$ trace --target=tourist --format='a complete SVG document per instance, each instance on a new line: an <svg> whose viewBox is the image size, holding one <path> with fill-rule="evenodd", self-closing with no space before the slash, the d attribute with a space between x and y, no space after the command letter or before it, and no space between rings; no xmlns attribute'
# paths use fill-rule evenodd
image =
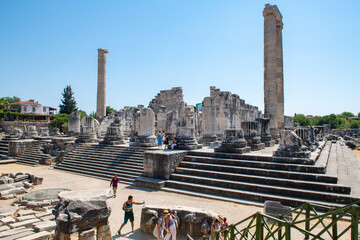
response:
<svg viewBox="0 0 360 240"><path fill-rule="evenodd" d="M220 216L218 217L216 217L211 226L210 235L211 233L209 240L211 240L216 239L215 234L213 233L218 232L221 230L221 225L223 222L222 217Z"/></svg>
<svg viewBox="0 0 360 240"><path fill-rule="evenodd" d="M164 210L162 214L163 216L164 221L165 219L164 229L167 233L164 239L165 240L169 240L171 236L172 238L172 240L176 240L176 220L175 216L168 211L169 210Z"/></svg>
<svg viewBox="0 0 360 240"><path fill-rule="evenodd" d="M175 149L174 148L177 144L177 140L175 137L170 147L171 149Z"/></svg>
<svg viewBox="0 0 360 240"><path fill-rule="evenodd" d="M115 198L116 198L118 183L120 180L117 176L116 174L112 179L110 183L110 188L112 185L113 189L113 193Z"/></svg>
<svg viewBox="0 0 360 240"><path fill-rule="evenodd" d="M168 133L165 137L164 145L164 149L168 149L169 141L169 135Z"/></svg>
<svg viewBox="0 0 360 240"><path fill-rule="evenodd" d="M227 219L228 218L224 217L219 216L219 218L223 220L223 224L221 224L221 230L225 229L230 225L227 223ZM223 238L225 237L228 231L226 230L227 231L223 231L221 234Z"/></svg>
<svg viewBox="0 0 360 240"><path fill-rule="evenodd" d="M159 133L157 135L158 145L161 150L162 148L162 135L160 130Z"/></svg>
<svg viewBox="0 0 360 240"><path fill-rule="evenodd" d="M164 226L163 216L162 216L158 218L156 225L153 231L153 235L159 240L163 240L164 238L163 234Z"/></svg>
<svg viewBox="0 0 360 240"><path fill-rule="evenodd" d="M119 235L121 235L121 231L122 229L128 221L129 220L130 220L132 229L132 232L134 232L134 219L133 208L133 204L140 205L145 203L144 201L141 203L140 203L133 201L133 196L130 195L128 198L128 200L123 204L123 208L121 208L125 211L124 218L124 222L121 226L117 233Z"/></svg>

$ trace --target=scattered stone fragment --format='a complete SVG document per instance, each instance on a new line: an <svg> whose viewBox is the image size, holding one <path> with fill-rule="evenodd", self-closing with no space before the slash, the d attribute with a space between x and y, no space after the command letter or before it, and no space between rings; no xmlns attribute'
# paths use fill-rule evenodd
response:
<svg viewBox="0 0 360 240"><path fill-rule="evenodd" d="M1 197L6 195L15 194L21 194L27 192L27 190L23 187L19 187L21 188L17 188L1 191L0 194Z"/></svg>
<svg viewBox="0 0 360 240"><path fill-rule="evenodd" d="M35 214L35 211L31 210L19 210L18 212L18 216L24 216L32 214Z"/></svg>
<svg viewBox="0 0 360 240"><path fill-rule="evenodd" d="M10 227L9 227L5 225L0 227L0 232L4 232L5 231L10 230Z"/></svg>
<svg viewBox="0 0 360 240"><path fill-rule="evenodd" d="M271 216L276 217L280 215L284 214L292 210L292 208L287 206L283 206L280 202L276 201L272 201L268 200L269 201L265 201L264 206L264 213L267 215ZM292 221L292 214L289 214L283 217L290 222Z"/></svg>
<svg viewBox="0 0 360 240"><path fill-rule="evenodd" d="M21 238L27 236L34 234L34 232L28 229L25 229L25 230L16 234L2 238L0 239L3 240L12 240Z"/></svg>
<svg viewBox="0 0 360 240"><path fill-rule="evenodd" d="M8 225L12 223L15 223L15 219L12 217L6 217L1 219L0 218L0 222L3 224Z"/></svg>
<svg viewBox="0 0 360 240"><path fill-rule="evenodd" d="M23 182L25 188L33 188L34 187L33 184L27 182Z"/></svg>
<svg viewBox="0 0 360 240"><path fill-rule="evenodd" d="M40 219L36 218L32 219L30 219L25 221L14 223L9 224L9 226L11 229L18 228L23 226L28 228L32 226L33 224L41 221Z"/></svg>
<svg viewBox="0 0 360 240"><path fill-rule="evenodd" d="M5 237L13 235L27 230L25 227L19 227L21 228L12 229L5 232L0 232L0 239L4 238Z"/></svg>
<svg viewBox="0 0 360 240"><path fill-rule="evenodd" d="M16 220L16 222L20 222L32 219L36 219L37 217L34 215L27 215L25 216L17 217Z"/></svg>
<svg viewBox="0 0 360 240"><path fill-rule="evenodd" d="M0 218L11 216L14 216L15 214L19 209L18 207L14 206L0 206Z"/></svg>
<svg viewBox="0 0 360 240"><path fill-rule="evenodd" d="M18 174L20 175L16 175L14 179L15 182L20 182L21 181L28 180L29 179L29 175L27 174Z"/></svg>
<svg viewBox="0 0 360 240"><path fill-rule="evenodd" d="M22 187L24 186L23 182L19 182L17 183L1 184L0 187L0 191L2 191L10 189Z"/></svg>
<svg viewBox="0 0 360 240"><path fill-rule="evenodd" d="M1 198L2 200L6 200L11 199L16 197L16 195L14 194L9 194L7 195L2 195Z"/></svg>
<svg viewBox="0 0 360 240"><path fill-rule="evenodd" d="M20 238L17 240L46 240L51 239L50 236L51 238L51 233L46 231L42 231L44 232L39 232L31 235L25 236L27 237Z"/></svg>
<svg viewBox="0 0 360 240"><path fill-rule="evenodd" d="M35 214L36 217L41 218L48 216L52 216L53 214L52 215L52 210L47 210L47 211Z"/></svg>
<svg viewBox="0 0 360 240"><path fill-rule="evenodd" d="M33 224L34 231L36 232L47 231L52 232L50 231L55 230L56 226L56 222L54 221L43 221L45 222L41 222Z"/></svg>
<svg viewBox="0 0 360 240"><path fill-rule="evenodd" d="M42 217L40 218L42 222L43 221L54 221L55 220L55 216L54 215L50 215L48 216Z"/></svg>

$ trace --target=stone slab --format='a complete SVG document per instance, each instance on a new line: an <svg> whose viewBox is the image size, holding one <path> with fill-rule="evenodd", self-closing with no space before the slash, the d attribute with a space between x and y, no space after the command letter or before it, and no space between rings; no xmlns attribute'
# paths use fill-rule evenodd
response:
<svg viewBox="0 0 360 240"><path fill-rule="evenodd" d="M20 222L32 219L36 219L38 218L34 215L27 215L25 216L20 216L16 218L16 222Z"/></svg>
<svg viewBox="0 0 360 240"><path fill-rule="evenodd" d="M6 226L1 226L0 228L0 232L4 232L5 231L10 230L10 227L9 227L5 225Z"/></svg>
<svg viewBox="0 0 360 240"><path fill-rule="evenodd" d="M165 183L166 181L162 179L153 178L149 178L140 176L141 177L136 178L134 182L134 185L138 187L143 187L148 188L157 189L159 190L165 186Z"/></svg>
<svg viewBox="0 0 360 240"><path fill-rule="evenodd" d="M0 239L3 240L12 240L21 238L27 236L34 234L34 232L28 229L25 229L25 230L16 234L2 238Z"/></svg>
<svg viewBox="0 0 360 240"><path fill-rule="evenodd" d="M37 219L30 219L25 221L9 224L9 227L13 229L16 228L23 227L21 226L27 227L31 227L34 223L39 222L42 220L35 218Z"/></svg>
<svg viewBox="0 0 360 240"><path fill-rule="evenodd" d="M13 223L17 222L16 221L13 217L7 217L0 219L0 223L7 225Z"/></svg>
<svg viewBox="0 0 360 240"><path fill-rule="evenodd" d="M42 232L40 232L26 236L18 239L19 240L48 240L50 238L51 234L50 232L44 231Z"/></svg>
<svg viewBox="0 0 360 240"><path fill-rule="evenodd" d="M32 210L26 210L28 209L22 210L23 209L19 210L17 214L19 215L17 216L24 216L29 215L37 213L36 212Z"/></svg>
<svg viewBox="0 0 360 240"><path fill-rule="evenodd" d="M55 220L55 216L53 215L49 215L47 216L39 218L42 220L40 221L51 221Z"/></svg>
<svg viewBox="0 0 360 240"><path fill-rule="evenodd" d="M1 218L9 216L14 216L14 215L19 209L18 207L14 206L0 206L0 218Z"/></svg>
<svg viewBox="0 0 360 240"><path fill-rule="evenodd" d="M43 221L45 222L41 222L33 224L34 231L37 232L47 231L51 232L51 231L55 230L56 226L56 222L54 221Z"/></svg>
<svg viewBox="0 0 360 240"><path fill-rule="evenodd" d="M39 218L41 218L51 215L53 215L52 210L48 209L50 210L45 211L47 212L36 213L35 216Z"/></svg>
<svg viewBox="0 0 360 240"><path fill-rule="evenodd" d="M10 236L27 230L25 227L19 227L21 228L12 229L5 232L1 232L0 235L0 239L4 237Z"/></svg>

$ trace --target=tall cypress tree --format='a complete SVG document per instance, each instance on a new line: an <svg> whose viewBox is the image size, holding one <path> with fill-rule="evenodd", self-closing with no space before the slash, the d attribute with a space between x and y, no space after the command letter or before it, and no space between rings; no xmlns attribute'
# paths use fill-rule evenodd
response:
<svg viewBox="0 0 360 240"><path fill-rule="evenodd" d="M74 95L74 93L71 88L71 85L67 85L64 89L63 93L61 94L63 95L62 104L59 105L60 110L58 111L61 113L71 114L72 112L77 111L76 102L73 95Z"/></svg>

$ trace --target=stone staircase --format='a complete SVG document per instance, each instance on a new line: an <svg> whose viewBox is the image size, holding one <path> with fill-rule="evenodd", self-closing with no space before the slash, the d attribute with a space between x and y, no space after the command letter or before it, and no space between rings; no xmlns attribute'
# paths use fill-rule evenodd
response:
<svg viewBox="0 0 360 240"><path fill-rule="evenodd" d="M0 140L0 159L7 159L8 157L9 140L10 140L8 136L6 136Z"/></svg>
<svg viewBox="0 0 360 240"><path fill-rule="evenodd" d="M136 178L142 174L143 170L143 153L145 148L134 147L118 146L95 144L90 145L84 144L80 144L71 152L65 155L62 163L55 166L55 169L72 172L74 173L96 177L104 179L110 179L116 175L117 175L121 182L129 184L133 182Z"/></svg>
<svg viewBox="0 0 360 240"><path fill-rule="evenodd" d="M349 204L359 199L350 195L352 189L346 185L338 184L338 179L336 167L336 161L338 161L336 153L339 146L333 143L327 142L317 162L313 165L306 165L300 162L291 163L287 162L276 162L270 157L249 156L236 154L217 153L194 151L189 153L180 164L162 189L183 194L195 195L210 198L227 200L258 205L262 205L267 200L278 201L285 205L292 206L298 206L306 202L310 202L320 204L334 206L342 206L339 204Z"/></svg>
<svg viewBox="0 0 360 240"><path fill-rule="evenodd" d="M18 164L33 165L39 165L41 160L42 160L45 158L50 158L52 157L48 154L44 154L41 150L42 144L41 142L35 142L32 146L26 149L24 153L14 158L16 159Z"/></svg>

